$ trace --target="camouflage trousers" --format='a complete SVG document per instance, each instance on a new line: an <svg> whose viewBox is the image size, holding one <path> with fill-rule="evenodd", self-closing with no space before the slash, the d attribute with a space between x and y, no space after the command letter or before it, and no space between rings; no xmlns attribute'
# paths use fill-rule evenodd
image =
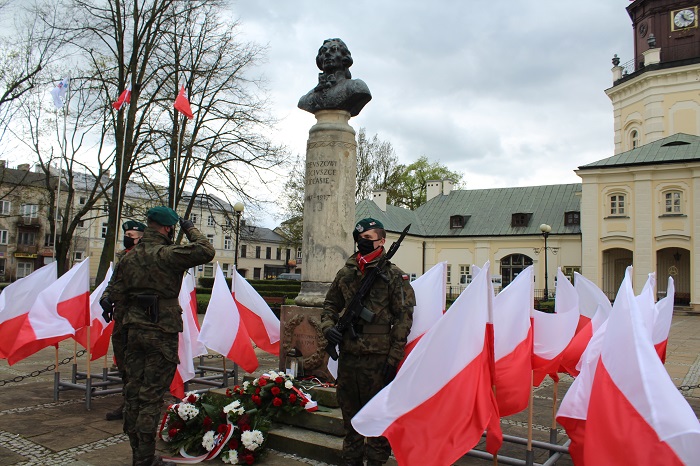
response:
<svg viewBox="0 0 700 466"><path fill-rule="evenodd" d="M352 355L341 352L338 365L337 392L338 401L341 409L346 434L343 443L343 457L350 462L356 461L361 462L366 455L367 460L386 462L390 455L391 449L386 437L364 437L355 430L351 423L352 417L377 393L384 387L382 372L387 359L387 355Z"/></svg>
<svg viewBox="0 0 700 466"><path fill-rule="evenodd" d="M178 333L166 333L156 330L131 327L127 329L127 343L125 351L125 366L128 382L125 388L124 430L129 437L135 462L151 458L155 454L156 432L161 413L164 395L168 390L178 365Z"/></svg>
<svg viewBox="0 0 700 466"><path fill-rule="evenodd" d="M115 362L121 378L125 386L127 382L124 366L125 362L125 335L121 319L115 319L112 334L112 344Z"/></svg>

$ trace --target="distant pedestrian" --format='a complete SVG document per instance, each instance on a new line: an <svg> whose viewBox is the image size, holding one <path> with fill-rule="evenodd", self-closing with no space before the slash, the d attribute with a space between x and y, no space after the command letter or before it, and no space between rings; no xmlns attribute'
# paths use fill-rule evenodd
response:
<svg viewBox="0 0 700 466"><path fill-rule="evenodd" d="M125 365L128 381L125 392L124 430L129 437L135 466L151 466L176 465L155 455L156 432L164 397L173 378L178 364L178 333L182 331L182 311L178 299L184 273L190 268L210 262L215 257L215 250L207 238L195 228L192 221L178 218L175 211L166 207L154 207L147 212L148 226L141 241L122 259L116 272L126 304L123 324L126 334ZM173 245L177 221L191 243L183 245Z"/></svg>

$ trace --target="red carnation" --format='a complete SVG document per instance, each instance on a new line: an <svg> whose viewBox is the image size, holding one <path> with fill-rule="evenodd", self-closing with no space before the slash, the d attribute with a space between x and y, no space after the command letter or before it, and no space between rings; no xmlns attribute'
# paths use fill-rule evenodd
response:
<svg viewBox="0 0 700 466"><path fill-rule="evenodd" d="M289 402L293 404L297 399L297 396L293 393L292 392L289 396Z"/></svg>
<svg viewBox="0 0 700 466"><path fill-rule="evenodd" d="M271 393L276 396L277 395L279 395L280 391L281 391L279 387L274 386L274 387L271 388Z"/></svg>
<svg viewBox="0 0 700 466"><path fill-rule="evenodd" d="M218 426L217 431L218 434L225 434L225 433L227 429L227 425L226 424L222 424Z"/></svg>
<svg viewBox="0 0 700 466"><path fill-rule="evenodd" d="M209 430L211 427L213 423L212 419L208 416L204 416L206 417L203 420L203 426L205 430Z"/></svg>
<svg viewBox="0 0 700 466"><path fill-rule="evenodd" d="M276 383L281 385L282 384L284 383L284 379L281 377L277 377L275 380Z"/></svg>
<svg viewBox="0 0 700 466"><path fill-rule="evenodd" d="M197 401L197 398L195 394L191 394L187 397L186 401L190 403L193 403Z"/></svg>
<svg viewBox="0 0 700 466"><path fill-rule="evenodd" d="M255 394L258 395L260 394L261 390L259 387L255 389Z"/></svg>
<svg viewBox="0 0 700 466"><path fill-rule="evenodd" d="M260 378L258 384L261 387L265 386L267 383L267 379L263 378Z"/></svg>
<svg viewBox="0 0 700 466"><path fill-rule="evenodd" d="M254 456L251 454L245 454L242 459L244 460L246 464L253 464L255 459L254 460Z"/></svg>
<svg viewBox="0 0 700 466"><path fill-rule="evenodd" d="M255 395L254 394L251 398L253 402L257 405L260 405L261 403L261 398L259 396Z"/></svg>
<svg viewBox="0 0 700 466"><path fill-rule="evenodd" d="M168 436L171 438L175 437L178 434L179 430L175 428L172 428L168 430Z"/></svg>
<svg viewBox="0 0 700 466"><path fill-rule="evenodd" d="M227 387L226 392L226 396L228 397L232 397L232 393L229 387L228 389Z"/></svg>
<svg viewBox="0 0 700 466"><path fill-rule="evenodd" d="M283 403L282 399L278 397L275 397L273 400L273 405L277 407L281 406Z"/></svg>
<svg viewBox="0 0 700 466"><path fill-rule="evenodd" d="M242 431L247 431L251 430L251 426L248 424L242 424L238 426L241 430Z"/></svg>
<svg viewBox="0 0 700 466"><path fill-rule="evenodd" d="M233 438L229 441L228 446L230 450L236 450L238 450L237 449L239 445L238 440L234 438Z"/></svg>

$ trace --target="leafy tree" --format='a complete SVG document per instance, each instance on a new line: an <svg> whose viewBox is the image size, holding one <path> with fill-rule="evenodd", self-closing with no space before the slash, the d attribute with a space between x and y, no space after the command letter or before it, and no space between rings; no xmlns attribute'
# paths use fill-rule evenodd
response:
<svg viewBox="0 0 700 466"><path fill-rule="evenodd" d="M387 203L393 205L414 210L426 202L427 198L426 185L427 181L449 179L453 181L455 186L459 186L463 178L463 174L449 170L446 166L442 165L437 161L432 162L425 156L421 156L417 161L407 165L400 165L390 174L384 187L387 191Z"/></svg>
<svg viewBox="0 0 700 466"><path fill-rule="evenodd" d="M373 191L379 189L386 189L390 175L399 167L398 158L390 142L380 140L376 134L370 138L367 137L365 128L360 128L357 137L357 172L355 196L357 203L361 200L370 198Z"/></svg>

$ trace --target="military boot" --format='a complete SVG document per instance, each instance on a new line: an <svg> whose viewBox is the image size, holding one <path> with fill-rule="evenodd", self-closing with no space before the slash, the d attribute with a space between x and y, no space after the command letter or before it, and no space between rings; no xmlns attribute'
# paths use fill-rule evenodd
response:
<svg viewBox="0 0 700 466"><path fill-rule="evenodd" d="M123 415L124 403L123 401L119 407L112 411L107 412L105 416L105 419L109 421L118 420L123 420Z"/></svg>
<svg viewBox="0 0 700 466"><path fill-rule="evenodd" d="M178 465L174 462L168 461L163 460L162 456L156 455L155 455L152 462L150 466L176 466Z"/></svg>
<svg viewBox="0 0 700 466"><path fill-rule="evenodd" d="M375 460L368 460L367 462L367 466L380 466L385 464L386 463L381 461Z"/></svg>

